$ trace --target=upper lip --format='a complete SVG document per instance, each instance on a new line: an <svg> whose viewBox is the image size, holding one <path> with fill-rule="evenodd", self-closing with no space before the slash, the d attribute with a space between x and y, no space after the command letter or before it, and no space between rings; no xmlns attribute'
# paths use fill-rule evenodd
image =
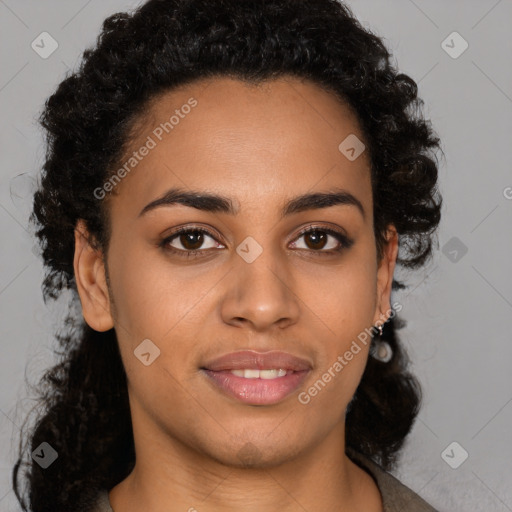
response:
<svg viewBox="0 0 512 512"><path fill-rule="evenodd" d="M239 369L280 369L296 371L302 371L311 369L310 363L306 360L288 353L279 351L272 351L263 353L249 350L230 353L214 359L206 363L203 368L213 371L217 371Z"/></svg>

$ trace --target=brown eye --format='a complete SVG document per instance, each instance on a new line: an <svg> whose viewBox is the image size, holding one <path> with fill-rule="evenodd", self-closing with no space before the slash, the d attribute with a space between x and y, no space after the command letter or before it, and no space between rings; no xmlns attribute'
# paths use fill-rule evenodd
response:
<svg viewBox="0 0 512 512"><path fill-rule="evenodd" d="M171 252L188 257L192 255L195 255L201 252L205 252L209 249L214 248L223 248L208 230L196 228L181 228L173 234L162 241L159 245L165 249Z"/></svg>
<svg viewBox="0 0 512 512"><path fill-rule="evenodd" d="M328 237L324 232L315 230L309 232L304 235L307 246L312 249L316 250L323 249L326 244Z"/></svg>
<svg viewBox="0 0 512 512"><path fill-rule="evenodd" d="M186 250L196 250L200 248L204 242L204 236L203 232L199 231L190 231L185 233L181 233L177 238L182 245Z"/></svg>
<svg viewBox="0 0 512 512"><path fill-rule="evenodd" d="M305 243L303 247L300 247L297 242L294 242L294 248L309 250L321 253L327 253L340 252L351 247L354 242L345 235L330 228L310 227L302 231L297 239L304 238Z"/></svg>

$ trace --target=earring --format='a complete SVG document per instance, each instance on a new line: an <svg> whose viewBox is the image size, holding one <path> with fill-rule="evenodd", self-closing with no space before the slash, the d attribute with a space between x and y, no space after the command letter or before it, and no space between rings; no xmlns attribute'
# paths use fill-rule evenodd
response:
<svg viewBox="0 0 512 512"><path fill-rule="evenodd" d="M370 348L370 355L374 358L384 363L386 363L390 361L393 355L392 347L386 341L382 340L383 329L382 325L377 325L373 327L375 327L379 332L379 339L375 340L375 338L371 341L375 341L373 342Z"/></svg>

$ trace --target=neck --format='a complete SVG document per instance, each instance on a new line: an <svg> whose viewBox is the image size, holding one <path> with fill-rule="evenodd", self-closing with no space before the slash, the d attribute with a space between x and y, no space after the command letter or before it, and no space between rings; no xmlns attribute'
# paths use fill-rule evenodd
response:
<svg viewBox="0 0 512 512"><path fill-rule="evenodd" d="M346 512L361 509L371 512L381 512L380 493L370 476L346 457L344 447L344 423L342 422L320 439L318 443L301 453L276 455L276 447L269 454L265 450L265 443L259 443L256 434L252 442L245 443L241 449L234 448L236 456L231 459L231 464L220 460L192 440L187 443L173 438L171 434L160 429L146 418L145 422L133 420L136 455L136 464L129 476L110 491L109 498L114 511L133 512L143 510L154 512L194 511L207 512L264 511L295 512L299 510L319 510Z"/></svg>

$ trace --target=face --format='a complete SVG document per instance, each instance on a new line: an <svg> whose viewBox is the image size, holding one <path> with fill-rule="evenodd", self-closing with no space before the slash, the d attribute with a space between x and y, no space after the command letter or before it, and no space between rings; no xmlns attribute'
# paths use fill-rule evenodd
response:
<svg viewBox="0 0 512 512"><path fill-rule="evenodd" d="M202 81L161 95L152 102L123 163L137 150L137 161L116 186L109 203L112 233L106 259L110 288L106 286L103 259L77 236L75 270L84 316L90 326L100 331L115 327L128 382L135 439L160 439L161 446L190 448L195 453L229 465L239 465L249 443L259 465L275 465L306 452L326 438L343 439L345 411L356 390L366 364L369 345L356 340L361 333L389 317L389 296L397 249L396 231L392 233L381 261L377 261L368 151L351 160L338 147L349 135L365 141L355 114L335 97L312 83L289 77L254 86L225 77ZM260 352L282 351L306 361L308 368L284 397L260 402L247 390L244 401L222 390L203 368L216 357L244 350ZM171 189L195 195L183 202L161 201ZM313 194L338 194L337 200L297 202L296 198ZM357 341L360 350L349 360L345 355ZM215 200L197 201L198 195L220 196Z"/></svg>

